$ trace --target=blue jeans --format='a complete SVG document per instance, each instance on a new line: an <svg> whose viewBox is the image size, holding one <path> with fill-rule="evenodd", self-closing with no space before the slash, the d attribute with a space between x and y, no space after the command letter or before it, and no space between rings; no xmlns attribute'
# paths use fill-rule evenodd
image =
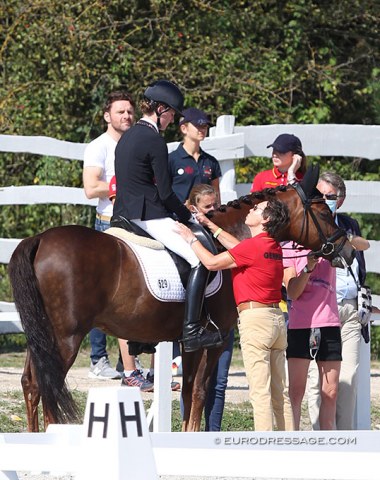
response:
<svg viewBox="0 0 380 480"><path fill-rule="evenodd" d="M225 392L227 387L229 367L230 367L232 357L234 338L234 330L231 330L228 342L218 361L218 363L210 380L209 390L206 399L204 411L205 417L205 431L221 431L221 425L225 402Z"/></svg>
<svg viewBox="0 0 380 480"><path fill-rule="evenodd" d="M102 357L108 358L108 354L106 348L106 336L100 329L94 328L89 332L89 337L91 345L91 352L90 356L93 364L97 363ZM99 231L103 231L110 228L110 222L103 221L97 218L95 220L95 230Z"/></svg>

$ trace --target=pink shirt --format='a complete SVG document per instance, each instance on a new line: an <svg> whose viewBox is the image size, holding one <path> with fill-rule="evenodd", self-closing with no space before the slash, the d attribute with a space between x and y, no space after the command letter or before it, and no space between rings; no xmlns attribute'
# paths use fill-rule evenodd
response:
<svg viewBox="0 0 380 480"><path fill-rule="evenodd" d="M295 329L325 327L340 326L337 302L336 297L336 273L334 269L327 260L320 258L314 270L311 274L303 292L297 300L292 301L289 310L289 329ZM285 258L288 257L296 257L307 254L310 250L289 250L283 249L283 255L284 257L283 262L284 268L294 267L298 276L307 264L307 260L304 256L297 258ZM282 246L287 247L291 247L291 242Z"/></svg>

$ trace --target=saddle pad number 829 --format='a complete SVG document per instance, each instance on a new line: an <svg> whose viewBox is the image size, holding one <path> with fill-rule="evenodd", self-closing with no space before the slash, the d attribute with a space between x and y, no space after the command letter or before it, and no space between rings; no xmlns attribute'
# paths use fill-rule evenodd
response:
<svg viewBox="0 0 380 480"><path fill-rule="evenodd" d="M183 302L185 299L185 290L180 279L178 271L169 253L165 250L156 250L125 240L128 245L134 253L139 262L141 268L148 288L153 297L161 301L168 302ZM222 275L219 270L216 276L206 289L206 297L214 295L220 288L222 284Z"/></svg>

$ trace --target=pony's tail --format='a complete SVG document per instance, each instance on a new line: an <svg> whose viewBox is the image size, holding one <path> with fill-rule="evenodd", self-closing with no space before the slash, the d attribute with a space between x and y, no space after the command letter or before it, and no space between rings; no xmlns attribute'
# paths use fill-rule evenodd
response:
<svg viewBox="0 0 380 480"><path fill-rule="evenodd" d="M44 408L57 423L79 423L79 412L71 394L68 389L65 380L66 373L64 369L62 358L58 349L52 326L45 309L44 304L38 285L38 281L36 277L33 264L40 242L40 236L35 236L23 240L14 251L8 266L8 270L13 291L15 304L19 313L33 364L36 377Z"/></svg>

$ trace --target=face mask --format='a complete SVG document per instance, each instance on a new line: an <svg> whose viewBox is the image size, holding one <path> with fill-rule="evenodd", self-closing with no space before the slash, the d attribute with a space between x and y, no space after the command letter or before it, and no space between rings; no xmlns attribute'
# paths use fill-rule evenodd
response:
<svg viewBox="0 0 380 480"><path fill-rule="evenodd" d="M330 209L333 215L334 214L335 214L337 207L337 200L330 200L326 199L325 201L327 205Z"/></svg>

